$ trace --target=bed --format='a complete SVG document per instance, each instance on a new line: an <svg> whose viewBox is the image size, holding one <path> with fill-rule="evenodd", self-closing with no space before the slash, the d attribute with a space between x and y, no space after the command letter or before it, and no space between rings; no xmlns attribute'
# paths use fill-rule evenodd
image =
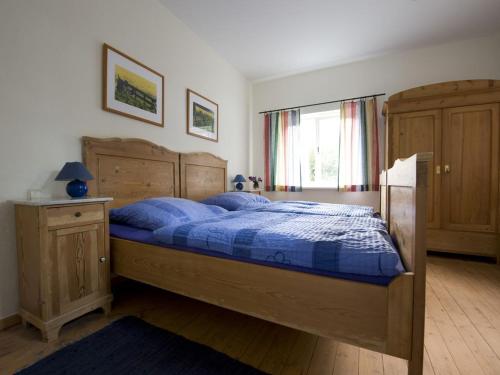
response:
<svg viewBox="0 0 500 375"><path fill-rule="evenodd" d="M381 175L381 215L387 221L388 231L397 247L406 271L393 279L386 285L351 280L246 262L189 251L115 237L111 238L112 269L115 274L262 319L408 360L408 374L422 374L424 328L425 294L425 194L428 154L417 154L405 160L398 160L393 167ZM83 137L83 161L96 179L89 181L90 194L112 196L116 207L147 198L163 196L181 197L198 201L227 190L227 162L209 153L177 153L143 140L135 139L100 139Z"/></svg>

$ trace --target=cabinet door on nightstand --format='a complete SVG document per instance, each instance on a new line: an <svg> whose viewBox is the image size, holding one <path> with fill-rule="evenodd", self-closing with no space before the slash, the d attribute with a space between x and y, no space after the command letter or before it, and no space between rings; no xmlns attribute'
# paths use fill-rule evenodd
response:
<svg viewBox="0 0 500 375"><path fill-rule="evenodd" d="M93 224L91 225L61 229L50 231L50 265L48 278L52 293L51 299L52 316L71 311L81 306L91 302L96 298L107 293L107 281L108 263L106 251L104 231L104 224Z"/></svg>

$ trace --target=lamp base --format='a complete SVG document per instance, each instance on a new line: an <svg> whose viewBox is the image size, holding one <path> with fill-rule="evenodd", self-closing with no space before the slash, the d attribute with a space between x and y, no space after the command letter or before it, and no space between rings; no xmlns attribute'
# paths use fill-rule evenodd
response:
<svg viewBox="0 0 500 375"><path fill-rule="evenodd" d="M88 188L85 181L80 181L82 180L75 179L67 184L66 189L67 194L73 198L80 198L86 196L87 192L88 192Z"/></svg>
<svg viewBox="0 0 500 375"><path fill-rule="evenodd" d="M244 183L239 182L235 184L235 186L236 190L240 191L243 190L244 185L242 184Z"/></svg>

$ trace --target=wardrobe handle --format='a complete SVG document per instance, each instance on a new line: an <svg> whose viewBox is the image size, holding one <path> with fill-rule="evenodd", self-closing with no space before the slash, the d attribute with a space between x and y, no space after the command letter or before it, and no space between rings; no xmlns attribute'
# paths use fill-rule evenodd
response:
<svg viewBox="0 0 500 375"><path fill-rule="evenodd" d="M445 165L444 168L444 172L445 174L449 174L451 171L450 165Z"/></svg>
<svg viewBox="0 0 500 375"><path fill-rule="evenodd" d="M439 165L437 166L436 167L436 175L440 175L441 173L441 166Z"/></svg>

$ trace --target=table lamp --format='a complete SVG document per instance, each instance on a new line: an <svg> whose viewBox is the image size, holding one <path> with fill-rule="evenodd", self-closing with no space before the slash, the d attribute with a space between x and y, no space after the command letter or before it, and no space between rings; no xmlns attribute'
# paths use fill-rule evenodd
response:
<svg viewBox="0 0 500 375"><path fill-rule="evenodd" d="M83 197L87 194L88 188L86 182L87 180L91 180L94 178L91 174L81 162L66 162L65 164L55 179L57 181L70 181L66 187L66 193L73 198L78 198Z"/></svg>
<svg viewBox="0 0 500 375"><path fill-rule="evenodd" d="M236 184L235 185L236 190L240 191L243 190L244 184L243 186L243 182L246 182L246 180L243 175L239 174L238 175L237 174L233 180Z"/></svg>

